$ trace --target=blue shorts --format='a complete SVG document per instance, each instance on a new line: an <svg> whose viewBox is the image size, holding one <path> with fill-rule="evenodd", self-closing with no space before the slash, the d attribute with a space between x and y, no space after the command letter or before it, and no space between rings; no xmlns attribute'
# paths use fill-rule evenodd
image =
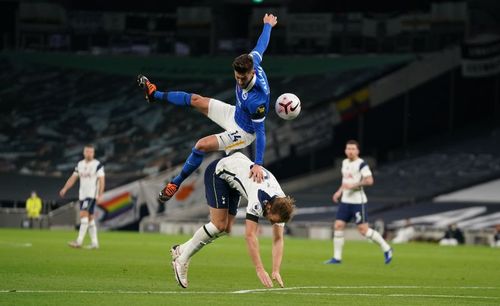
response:
<svg viewBox="0 0 500 306"><path fill-rule="evenodd" d="M90 198L85 198L84 200L80 200L80 210L83 211L88 211L89 214L93 214L94 212L96 201L96 199Z"/></svg>
<svg viewBox="0 0 500 306"><path fill-rule="evenodd" d="M336 215L336 220L341 220L347 223L354 219L355 223L359 225L368 222L367 215L365 208L365 204L347 204L341 202L338 208Z"/></svg>
<svg viewBox="0 0 500 306"><path fill-rule="evenodd" d="M218 177L215 173L216 166L220 159L218 159L209 164L209 165L206 169L204 178L205 186L205 190L207 202L209 206L214 208L221 209L228 209L228 214L235 216L237 212L237 210L240 200L240 195L238 191L230 187L228 183L224 180Z"/></svg>

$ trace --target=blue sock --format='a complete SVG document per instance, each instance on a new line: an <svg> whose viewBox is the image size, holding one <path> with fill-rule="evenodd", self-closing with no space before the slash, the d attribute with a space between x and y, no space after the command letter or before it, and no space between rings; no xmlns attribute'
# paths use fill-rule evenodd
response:
<svg viewBox="0 0 500 306"><path fill-rule="evenodd" d="M191 153L187 159L182 169L180 174L175 177L172 181L172 182L178 186L193 172L200 166L203 160L205 153L194 148L193 148Z"/></svg>
<svg viewBox="0 0 500 306"><path fill-rule="evenodd" d="M157 100L166 100L172 104L179 106L190 106L191 102L191 98L192 94L180 91L176 91L166 92L155 91L154 94L154 98Z"/></svg>

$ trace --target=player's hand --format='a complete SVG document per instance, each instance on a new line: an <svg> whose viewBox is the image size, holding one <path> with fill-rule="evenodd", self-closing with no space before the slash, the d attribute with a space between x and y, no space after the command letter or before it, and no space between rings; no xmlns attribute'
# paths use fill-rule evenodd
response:
<svg viewBox="0 0 500 306"><path fill-rule="evenodd" d="M98 195L96 199L96 203L99 204L102 202L102 196L104 195L100 194L102 195Z"/></svg>
<svg viewBox="0 0 500 306"><path fill-rule="evenodd" d="M62 188L59 193L60 197L63 198L64 198L65 195L67 191L65 190L67 189Z"/></svg>
<svg viewBox="0 0 500 306"><path fill-rule="evenodd" d="M282 289L284 286L284 285L283 281L279 272L273 271L272 274L272 280L276 281Z"/></svg>
<svg viewBox="0 0 500 306"><path fill-rule="evenodd" d="M264 174L261 166L257 164L255 164L251 167L250 171L249 178L253 178L253 181L259 183L261 183L263 180Z"/></svg>
<svg viewBox="0 0 500 306"><path fill-rule="evenodd" d="M271 279L268 273L262 268L257 268L257 275L259 278L261 282L265 287L269 288L273 287L273 284Z"/></svg>
<svg viewBox="0 0 500 306"><path fill-rule="evenodd" d="M336 191L338 192L335 192L332 198L333 202L337 203L339 200L342 194L342 192L340 191Z"/></svg>
<svg viewBox="0 0 500 306"><path fill-rule="evenodd" d="M269 24L273 27L277 24L277 17L272 14L265 14L265 16L263 18L263 22L264 24L268 23Z"/></svg>

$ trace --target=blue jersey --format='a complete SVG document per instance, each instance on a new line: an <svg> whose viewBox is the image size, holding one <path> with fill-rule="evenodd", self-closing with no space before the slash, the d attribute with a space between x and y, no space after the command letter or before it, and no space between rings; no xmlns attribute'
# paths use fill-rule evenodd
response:
<svg viewBox="0 0 500 306"><path fill-rule="evenodd" d="M235 88L236 98L235 121L241 128L247 132L256 134L256 145L255 164L263 165L263 158L266 142L264 121L269 110L270 89L266 74L260 64L262 61L264 52L268 45L272 26L266 23L255 47L250 54L252 56L255 74L249 84L246 88L241 88L237 83Z"/></svg>
<svg viewBox="0 0 500 306"><path fill-rule="evenodd" d="M235 88L236 96L236 100L235 121L242 129L249 133L256 133L252 122L260 122L264 121L269 109L270 90L266 74L260 65L260 61L256 60L261 58L261 56L255 49L251 54L254 60L255 75L247 87L243 89L237 83Z"/></svg>

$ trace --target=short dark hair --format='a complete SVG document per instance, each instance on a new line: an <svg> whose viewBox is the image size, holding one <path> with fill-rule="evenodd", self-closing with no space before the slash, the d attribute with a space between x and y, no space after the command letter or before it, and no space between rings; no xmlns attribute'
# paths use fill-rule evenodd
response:
<svg viewBox="0 0 500 306"><path fill-rule="evenodd" d="M243 54L235 58L232 64L234 71L235 71L242 74L248 73L253 70L253 58L248 54Z"/></svg>
<svg viewBox="0 0 500 306"><path fill-rule="evenodd" d="M271 204L270 213L279 215L280 217L280 222L289 222L295 210L295 200L289 196L285 196L287 197L275 197L271 202Z"/></svg>
<svg viewBox="0 0 500 306"><path fill-rule="evenodd" d="M360 150L360 146L358 142L359 141L353 140L348 140L346 144L346 146L349 145L356 145L357 149Z"/></svg>

